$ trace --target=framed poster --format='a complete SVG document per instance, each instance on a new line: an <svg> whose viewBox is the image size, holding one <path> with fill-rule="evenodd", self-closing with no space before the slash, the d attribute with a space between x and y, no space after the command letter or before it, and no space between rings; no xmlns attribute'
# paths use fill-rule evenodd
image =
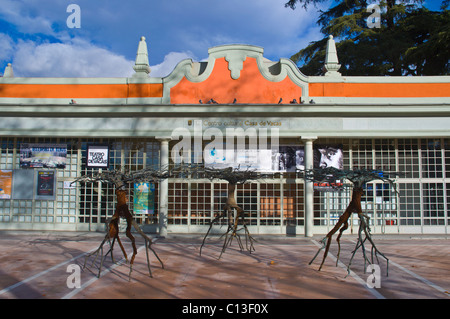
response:
<svg viewBox="0 0 450 319"><path fill-rule="evenodd" d="M109 146L107 145L88 145L87 150L86 166L89 168L108 168L109 164Z"/></svg>
<svg viewBox="0 0 450 319"><path fill-rule="evenodd" d="M150 215L154 214L154 200L155 186L153 183L143 182L138 183L134 183L134 195L133 210L136 215L150 214Z"/></svg>
<svg viewBox="0 0 450 319"><path fill-rule="evenodd" d="M20 168L65 168L66 164L67 150L67 145L63 144L32 144L24 143L20 145Z"/></svg>
<svg viewBox="0 0 450 319"><path fill-rule="evenodd" d="M12 187L13 171L11 170L0 170L0 199L11 199L12 191Z"/></svg>
<svg viewBox="0 0 450 319"><path fill-rule="evenodd" d="M36 186L35 199L42 200L54 200L56 193L56 176L55 171L41 170L37 171L36 178Z"/></svg>

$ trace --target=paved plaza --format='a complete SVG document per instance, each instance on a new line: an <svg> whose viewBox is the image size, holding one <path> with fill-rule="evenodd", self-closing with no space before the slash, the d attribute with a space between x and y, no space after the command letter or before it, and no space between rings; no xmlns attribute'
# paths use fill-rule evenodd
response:
<svg viewBox="0 0 450 319"><path fill-rule="evenodd" d="M310 266L311 259L317 251L322 236L311 237L256 236L255 252L240 251L238 243L234 240L219 260L223 240L214 236L208 238L200 256L199 252L203 235L168 234L167 238L158 238L153 246L164 265L163 269L153 254L149 254L153 278L149 278L144 243L137 235L138 253L129 279L129 266L125 261L118 245L114 246L114 264L109 255L105 260L100 278L98 278L98 260L93 264L94 256L88 258L84 269L86 254L96 249L104 237L102 233L82 232L0 231L0 299L166 299L197 300L239 299L243 300L306 299L450 299L450 241L446 235L421 236L417 235L373 235L378 247L389 260L389 267L383 258L379 258L379 288L374 287L376 273L365 272L361 253L357 251L348 276L346 266L356 242L355 235L343 235L340 262L336 267L337 246L334 240L322 271L318 271L322 252ZM122 234L122 241L128 254L132 251L128 239ZM106 243L104 253L110 248Z"/></svg>

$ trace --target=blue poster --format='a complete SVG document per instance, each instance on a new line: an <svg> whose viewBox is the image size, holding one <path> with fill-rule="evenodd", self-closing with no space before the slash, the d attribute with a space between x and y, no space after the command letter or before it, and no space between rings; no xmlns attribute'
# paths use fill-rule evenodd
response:
<svg viewBox="0 0 450 319"><path fill-rule="evenodd" d="M152 183L144 182L139 183L134 183L134 208L133 210L135 215L144 214L154 214L154 201L155 185Z"/></svg>

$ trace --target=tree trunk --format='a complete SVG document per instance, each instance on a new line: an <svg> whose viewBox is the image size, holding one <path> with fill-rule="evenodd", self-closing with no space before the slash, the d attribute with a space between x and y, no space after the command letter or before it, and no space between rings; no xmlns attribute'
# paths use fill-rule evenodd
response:
<svg viewBox="0 0 450 319"><path fill-rule="evenodd" d="M338 221L331 231L327 234L323 241L326 240L326 246L324 254L321 265L320 264L319 270L321 270L328 253L331 243L333 235L339 230L339 234L337 240L339 247L340 252L340 238L342 234L348 227L348 220L352 213L362 214L361 202L361 198L363 193L363 189L358 187L353 189L352 198L344 213L340 217ZM310 261L310 265L317 255ZM338 256L339 258L339 251Z"/></svg>

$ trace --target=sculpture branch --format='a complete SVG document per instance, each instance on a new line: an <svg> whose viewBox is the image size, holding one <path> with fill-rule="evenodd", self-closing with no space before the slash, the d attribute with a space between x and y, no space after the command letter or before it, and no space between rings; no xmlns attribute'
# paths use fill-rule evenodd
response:
<svg viewBox="0 0 450 319"><path fill-rule="evenodd" d="M223 207L221 213L217 215L209 224L208 230L204 237L200 250L200 256L206 239L215 223L222 219L227 219L227 230L221 237L225 236L219 260L228 246L232 243L233 238L237 238L236 239L242 252L244 249L239 233L239 221L241 222L242 228L245 231L244 236L245 236L246 248L250 253L255 250L253 244L255 241L248 229L245 220L245 212L238 204L235 197L235 192L237 184L243 184L253 180L261 179L263 175L253 170L248 169L246 170L234 169L230 167L221 169L217 168L204 168L202 172L205 178L212 180L216 179L228 181L228 194L226 202Z"/></svg>
<svg viewBox="0 0 450 319"><path fill-rule="evenodd" d="M340 253L340 240L343 233L348 227L348 221L352 213L356 213L360 221L356 246L352 253L350 261L347 267L348 274L350 271L350 265L357 250L361 248L363 254L364 262L373 263L374 252L377 259L379 255L386 259L388 268L389 260L377 248L372 238L369 225L369 217L363 214L361 203L361 199L364 193L364 188L368 182L379 180L392 186L395 192L397 192L395 181L393 178L402 174L398 173L388 173L379 171L362 169L363 170L341 170L331 167L323 169L313 169L301 171L300 174L308 181L320 182L332 180L345 180L351 183L349 186L353 188L351 200L345 211L340 217L338 221L335 225L321 241L322 246L317 252L309 264L313 262L321 250L325 249L321 264L320 263L319 271L321 270L328 254L333 236L338 230L339 232L336 240L338 245L338 249L336 265L338 264ZM370 260L367 256L367 251L365 245L367 240L371 245L372 257Z"/></svg>
<svg viewBox="0 0 450 319"><path fill-rule="evenodd" d="M150 277L152 277L148 253L150 249L158 260L164 269L163 263L152 246L153 240L146 235L134 219L133 215L128 208L126 187L129 183L145 181L155 181L167 178L168 174L166 169L162 170L150 168L131 173L126 173L117 170L96 172L91 174L82 176L76 179L73 183L79 182L86 183L100 182L112 184L114 186L117 200L116 209L111 219L106 220L107 232L102 242L96 251L86 256L84 267L88 258L95 254L94 264L100 252L101 257L98 275L99 278L100 276L104 260L109 253L111 253L111 258L114 263L113 250L116 239L126 260L130 263L129 280L130 280L133 265L137 252L135 239L131 232L132 226L141 236L145 242L148 269ZM119 235L119 224L120 218L125 219L127 224L125 233L130 240L132 245L133 251L130 261L128 261L128 257L122 244ZM103 256L103 247L107 240L110 244L110 249Z"/></svg>

